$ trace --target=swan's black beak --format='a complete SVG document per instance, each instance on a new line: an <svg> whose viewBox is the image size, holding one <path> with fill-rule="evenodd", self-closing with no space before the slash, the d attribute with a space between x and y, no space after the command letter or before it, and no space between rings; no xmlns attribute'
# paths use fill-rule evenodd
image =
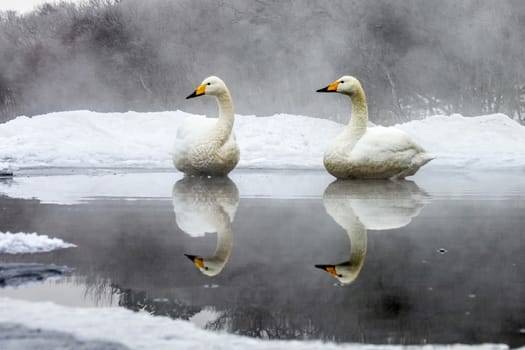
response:
<svg viewBox="0 0 525 350"><path fill-rule="evenodd" d="M191 260L198 268L203 269L204 269L204 262L202 258L198 256L194 255L186 254L184 254L187 258Z"/></svg>
<svg viewBox="0 0 525 350"><path fill-rule="evenodd" d="M315 267L326 271L327 272L336 277L342 277L342 276L337 274L336 270L335 265L326 265L316 264Z"/></svg>
<svg viewBox="0 0 525 350"><path fill-rule="evenodd" d="M188 254L184 254L185 256L193 262L194 260L197 256Z"/></svg>
<svg viewBox="0 0 525 350"><path fill-rule="evenodd" d="M194 92L186 97L186 99L188 99L193 98L199 96L195 93L197 92L195 90Z"/></svg>
<svg viewBox="0 0 525 350"><path fill-rule="evenodd" d="M205 94L205 90L206 86L207 85L203 84L199 86L193 93L186 97L186 99L194 98Z"/></svg>
<svg viewBox="0 0 525 350"><path fill-rule="evenodd" d="M337 88L340 83L341 82L338 81L334 82L328 86L320 89L316 90L316 92L337 92Z"/></svg>
<svg viewBox="0 0 525 350"><path fill-rule="evenodd" d="M328 86L317 90L315 91L317 92L336 92L334 91L330 91L328 90Z"/></svg>

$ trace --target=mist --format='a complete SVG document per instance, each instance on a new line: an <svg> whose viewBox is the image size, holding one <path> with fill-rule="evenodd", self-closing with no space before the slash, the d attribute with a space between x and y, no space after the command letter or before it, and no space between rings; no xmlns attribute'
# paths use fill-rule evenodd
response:
<svg viewBox="0 0 525 350"><path fill-rule="evenodd" d="M237 114L264 116L282 112L327 118L342 122L348 121L350 103L345 97L317 94L313 91L348 73L360 79L367 94L372 122L389 124L436 114L460 113L474 115L502 112L525 124L525 3L519 0L487 1L402 1L383 0L371 2L334 0L327 2L308 0L260 0L256 1L178 0L91 0L81 4L59 3L43 5L27 15L5 12L0 14L0 120L5 121L20 115L30 116L60 110L86 109L105 112L116 111L154 111L179 109L196 113L216 114L215 102L210 98L186 101L185 97L208 75L220 76L231 90Z"/></svg>

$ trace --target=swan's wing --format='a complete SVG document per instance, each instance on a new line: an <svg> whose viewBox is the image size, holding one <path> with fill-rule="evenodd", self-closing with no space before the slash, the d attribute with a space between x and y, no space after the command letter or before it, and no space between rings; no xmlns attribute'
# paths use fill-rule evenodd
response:
<svg viewBox="0 0 525 350"><path fill-rule="evenodd" d="M368 129L361 139L356 144L351 153L351 160L354 162L383 162L395 160L402 163L405 162L409 164L414 156L420 153L425 153L424 149L413 141L408 134L398 129L390 127L374 127Z"/></svg>
<svg viewBox="0 0 525 350"><path fill-rule="evenodd" d="M213 118L197 117L187 117L184 121L178 128L176 134L175 142L173 148L172 154L174 155L181 154L185 153L195 142L201 139L206 138L206 136L211 130L215 124L217 120Z"/></svg>
<svg viewBox="0 0 525 350"><path fill-rule="evenodd" d="M217 122L217 118L193 117L189 117L178 127L176 135L176 144L187 144L191 143L196 140L206 139L214 127ZM232 132L225 146L231 143L235 145L235 136L233 132Z"/></svg>
<svg viewBox="0 0 525 350"><path fill-rule="evenodd" d="M226 155L232 152L238 152L238 147L236 142L236 138L234 132L232 131L229 136L228 140L226 142L222 147L221 151Z"/></svg>
<svg viewBox="0 0 525 350"><path fill-rule="evenodd" d="M188 139L197 138L202 135L210 131L213 126L218 120L214 118L196 117L189 117L184 120L184 122L178 127L176 135L176 140L181 141Z"/></svg>
<svg viewBox="0 0 525 350"><path fill-rule="evenodd" d="M424 190L418 187L416 183L409 181L371 180L358 180L348 181L338 180L329 185L324 194L323 201L327 211L340 226L347 227L354 221L358 219L367 229L376 230L393 229L406 226L414 217L418 216L423 207L429 202L429 196Z"/></svg>

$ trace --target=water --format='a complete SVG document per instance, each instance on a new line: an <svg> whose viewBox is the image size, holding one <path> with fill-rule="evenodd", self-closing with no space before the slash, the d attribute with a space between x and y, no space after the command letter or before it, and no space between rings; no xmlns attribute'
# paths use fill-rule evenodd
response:
<svg viewBox="0 0 525 350"><path fill-rule="evenodd" d="M114 174L109 171L103 174L31 176L0 182L0 232L34 232L60 238L79 247L35 255L0 255L0 262L34 262L69 266L74 269L73 275L15 288L0 288L0 295L29 300L48 300L71 306L118 306L191 321L204 328L263 338L296 339L320 339L341 342L400 344L505 343L515 347L525 345L525 297L524 237L525 181L522 173L489 172L476 175L446 172L422 172L413 181L337 182L323 172L235 172L230 179L183 179L171 173Z"/></svg>

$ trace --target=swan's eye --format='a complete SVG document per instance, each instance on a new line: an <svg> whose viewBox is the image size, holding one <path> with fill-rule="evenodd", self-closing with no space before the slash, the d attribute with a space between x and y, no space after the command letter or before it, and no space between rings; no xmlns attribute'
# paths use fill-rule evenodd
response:
<svg viewBox="0 0 525 350"><path fill-rule="evenodd" d="M340 83L344 83L343 79L341 82L340 80Z"/></svg>
<svg viewBox="0 0 525 350"><path fill-rule="evenodd" d="M208 81L207 85L211 85L210 81L209 83Z"/></svg>
<svg viewBox="0 0 525 350"><path fill-rule="evenodd" d="M341 278L344 276L341 274L339 274L338 277Z"/></svg>
<svg viewBox="0 0 525 350"><path fill-rule="evenodd" d="M203 268L206 270L209 270L209 268L207 267Z"/></svg>

